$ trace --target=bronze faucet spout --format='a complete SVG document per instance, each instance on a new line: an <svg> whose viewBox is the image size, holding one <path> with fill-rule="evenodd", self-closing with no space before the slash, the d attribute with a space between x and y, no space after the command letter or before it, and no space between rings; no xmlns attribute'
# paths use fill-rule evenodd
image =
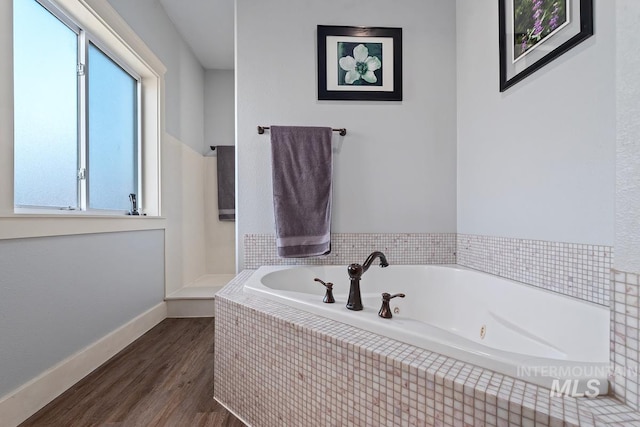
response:
<svg viewBox="0 0 640 427"><path fill-rule="evenodd" d="M380 266L384 268L388 266L389 265L387 261L386 257L382 252L378 251L375 251L370 254L362 265L363 271L363 273L367 271L375 259L378 258L380 259Z"/></svg>
<svg viewBox="0 0 640 427"><path fill-rule="evenodd" d="M360 280L362 276L368 269L376 258L380 258L380 267L386 267L389 265L385 255L379 251L375 251L368 256L363 265L355 263L348 266L348 272L350 279L350 288L348 300L346 307L351 310L358 311L362 310L363 308L360 289Z"/></svg>

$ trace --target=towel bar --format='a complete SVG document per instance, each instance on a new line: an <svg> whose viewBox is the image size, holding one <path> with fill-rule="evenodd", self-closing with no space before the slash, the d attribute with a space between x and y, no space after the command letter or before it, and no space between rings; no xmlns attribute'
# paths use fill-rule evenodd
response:
<svg viewBox="0 0 640 427"><path fill-rule="evenodd" d="M340 136L345 136L347 132L346 128L335 128L331 130L339 133ZM264 134L264 131L269 129L269 127L257 125L257 130L258 134Z"/></svg>

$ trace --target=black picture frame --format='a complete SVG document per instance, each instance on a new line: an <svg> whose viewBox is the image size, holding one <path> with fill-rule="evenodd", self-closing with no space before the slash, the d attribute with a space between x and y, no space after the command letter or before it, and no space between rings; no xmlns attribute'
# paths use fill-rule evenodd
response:
<svg viewBox="0 0 640 427"><path fill-rule="evenodd" d="M593 35L593 0L499 0L500 93L505 91ZM545 8L536 16L537 10ZM523 13L524 8L531 9Z"/></svg>
<svg viewBox="0 0 640 427"><path fill-rule="evenodd" d="M402 101L402 28L334 26L317 25L318 83L318 100L353 100Z"/></svg>

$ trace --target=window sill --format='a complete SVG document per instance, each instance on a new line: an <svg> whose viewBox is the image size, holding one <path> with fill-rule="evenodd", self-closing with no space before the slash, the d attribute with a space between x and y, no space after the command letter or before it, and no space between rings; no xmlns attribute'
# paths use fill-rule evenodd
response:
<svg viewBox="0 0 640 427"><path fill-rule="evenodd" d="M146 216L133 216L123 215L119 216L109 215L92 215L68 213L62 214L43 214L21 213L0 215L0 240L9 239L29 238L55 236L117 232L121 232L166 229L166 221L165 217Z"/></svg>
<svg viewBox="0 0 640 427"><path fill-rule="evenodd" d="M15 207L12 214L6 215L7 216L14 216L33 215L51 217L67 216L82 217L107 217L111 218L130 217L125 210L87 210L83 211L79 209L61 209L42 207L43 208L33 207ZM135 215L144 217L147 215Z"/></svg>

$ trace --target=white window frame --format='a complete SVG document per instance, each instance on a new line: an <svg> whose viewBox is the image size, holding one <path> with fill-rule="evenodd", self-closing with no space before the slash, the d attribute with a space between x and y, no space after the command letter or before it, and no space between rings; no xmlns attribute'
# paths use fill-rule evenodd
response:
<svg viewBox="0 0 640 427"><path fill-rule="evenodd" d="M135 70L130 67L113 53L98 39L83 29L80 36L85 39L80 43L80 63L86 66L88 58L89 43L93 45L100 50L110 59L136 80L136 115L136 162L137 184L136 193L139 210L144 204L144 193L142 189L142 174L143 166L141 162L143 147L141 142L142 136L141 130L142 126L142 88L141 79ZM81 130L80 137L80 154L79 170L86 174L89 169L88 161L89 151L88 133L86 128L89 106L83 104L80 108L80 118L79 122ZM79 179L79 204L81 211L90 213L95 212L102 214L111 214L115 215L122 214L122 211L115 210L91 209L88 205L91 196L89 190L89 182L85 174L85 179ZM87 72L80 76L80 98L84 103L87 99L88 85ZM91 72L89 63L89 76Z"/></svg>
<svg viewBox="0 0 640 427"><path fill-rule="evenodd" d="M142 122L141 108L142 90L141 79L138 73L124 61L111 51L102 41L66 15L56 4L49 0L34 0L77 35L78 43L78 50L77 54L78 62L78 102L77 121L78 125L77 170L77 208L67 208L60 206L15 205L14 208L17 213L67 213L79 213L105 215L125 215L125 210L90 208L89 173L89 146L87 125L90 106L87 104L88 96L88 79L91 73L91 65L88 60L90 44L94 46L132 77L136 82L136 176L136 187L135 191L138 207L144 206L144 195L142 191L142 174L143 166L141 162L142 154L141 134Z"/></svg>
<svg viewBox="0 0 640 427"><path fill-rule="evenodd" d="M140 78L141 92L140 125L139 129L141 149L139 159L140 185L144 200L141 206L147 216L108 215L101 211L62 211L18 210L14 208L13 189L14 182L13 173L13 1L0 1L0 59L5 65L0 72L0 122L9 125L0 127L0 239L152 229L165 228L167 223L161 216L161 145L163 113L164 82L165 66L118 14L108 2L103 0L48 0L61 10L63 14L100 40L99 48L104 48L127 64Z"/></svg>

